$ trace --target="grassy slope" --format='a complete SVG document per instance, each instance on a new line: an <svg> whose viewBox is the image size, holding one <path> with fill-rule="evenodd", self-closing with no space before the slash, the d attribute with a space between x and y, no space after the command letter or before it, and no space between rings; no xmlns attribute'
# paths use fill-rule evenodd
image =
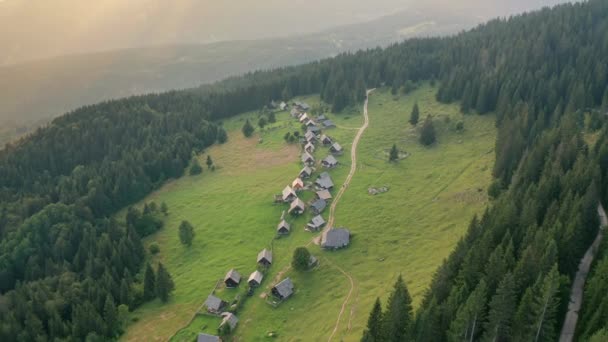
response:
<svg viewBox="0 0 608 342"><path fill-rule="evenodd" d="M302 230L308 216L296 220L290 236L273 242L275 261L261 288L245 304L239 313L241 320L236 336L243 341L262 340L270 332L274 332L279 340L316 340L328 338L334 328L339 311L350 288L350 282L335 266L341 267L354 278L355 287L335 337L354 341L360 336L373 300L378 296L383 298L398 274L403 274L417 304L433 272L461 235L473 214L483 209L486 199L483 191L489 182L493 155L494 130L492 117L466 116L464 134L448 129L461 117L456 106L439 105L433 100L434 89L425 87L397 101L383 91L372 95L369 108L370 126L360 142L357 173L337 209L337 224L349 227L355 233L351 248L333 253L322 253L316 245L309 248L320 260L320 266L312 272L298 274L292 271L278 275L289 263L293 248L308 243L314 235ZM245 277L254 270L256 253L264 247L271 247L275 226L284 207L271 205L271 198L296 176L300 168L297 146L286 147L282 140L283 133L299 127L283 112L274 128L266 131L262 144L256 138L245 140L238 130L247 116L257 123L256 114L249 113L224 123L231 132L228 144L214 147L209 151L219 168L216 172L207 172L197 177L186 177L169 184L147 200L167 201L171 212L165 228L145 242L157 241L161 248L160 258L166 263L176 282L176 291L169 304L163 305L156 301L145 305L133 314L140 320L130 326L124 340L165 340L186 323L214 286L230 267L236 267ZM419 101L423 115L427 113L453 117L449 124L442 119L436 121L439 144L425 149L416 142L417 133L406 124L414 98ZM340 128L330 132L347 150L340 159L342 165L331 172L336 184L341 184L348 172L350 143L362 121L359 111L333 117ZM296 295L277 308L271 308L260 296L278 277L291 276L297 288ZM175 336L175 340L191 341L200 330L214 333L219 320L206 316L199 316L190 325ZM197 236L191 249L180 246L176 228L183 218L195 225ZM412 155L396 164L386 163L384 152L394 143ZM367 194L368 186L390 186L389 193L373 196ZM227 301L235 296L228 291L219 291ZM325 157L326 148L315 153L318 158Z"/></svg>

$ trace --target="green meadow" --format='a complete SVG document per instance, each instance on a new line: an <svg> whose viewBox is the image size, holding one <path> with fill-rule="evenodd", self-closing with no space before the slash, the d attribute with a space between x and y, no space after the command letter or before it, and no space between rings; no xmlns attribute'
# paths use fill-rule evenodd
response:
<svg viewBox="0 0 608 342"><path fill-rule="evenodd" d="M282 140L286 132L300 130L300 125L287 112L277 113L277 122L261 131L257 126L255 136L245 140L240 130L246 119L257 125L259 113L247 113L223 122L230 135L227 144L212 147L200 156L202 165L208 154L212 156L217 168L194 177L187 176L169 183L145 200L168 203L170 213L162 230L145 240L146 245L157 242L161 252L150 260L163 262L172 274L176 288L169 302L164 304L157 300L146 304L132 313L132 322L123 336L124 340L141 341L158 340L193 341L200 331L216 334L220 318L194 314L230 268L236 268L245 279L255 270L257 253L264 248L273 248L274 261L261 286L250 297L245 294L245 283L238 290L218 289L216 294L229 303L240 297L239 325L233 336L240 341L267 340L271 335L276 340L300 341L325 340L335 331L334 340L359 340L371 306L377 296L386 301L386 295L399 274L403 275L417 306L435 270L461 237L473 215L482 211L488 203L485 190L490 181L495 135L493 116L461 115L457 105L442 105L434 100L435 88L425 86L408 95L396 98L382 88L371 95L369 107L370 124L359 144L357 172L336 210L336 226L348 227L353 234L350 247L336 252L325 252L312 243L308 248L319 260L319 266L308 272L299 273L288 269L295 247L308 244L318 233L305 232L304 227L312 214L287 219L293 224L291 234L277 239L275 229L286 206L273 204L273 197L294 180L301 168L299 144L289 145ZM346 153L338 158L341 165L330 171L337 187L341 186L350 168L350 148L354 135L363 122L360 106L342 113L328 115L339 127L325 131L344 147ZM418 129L408 123L410 110L416 100L420 104L422 122L427 115L433 115L438 141L433 147L423 147L418 142ZM294 296L275 307L264 298L274 283L291 276L296 288ZM182 220L189 220L195 228L196 237L190 248L180 245L177 229ZM388 151L395 142L404 158L396 163L387 163ZM368 187L389 187L388 192L373 196L368 194ZM318 161L327 155L327 148L320 147L314 154ZM312 106L319 102L318 96L302 98ZM312 191L301 196L305 201L313 198ZM464 122L464 131L455 129L459 121ZM336 321L343 306L341 319Z"/></svg>

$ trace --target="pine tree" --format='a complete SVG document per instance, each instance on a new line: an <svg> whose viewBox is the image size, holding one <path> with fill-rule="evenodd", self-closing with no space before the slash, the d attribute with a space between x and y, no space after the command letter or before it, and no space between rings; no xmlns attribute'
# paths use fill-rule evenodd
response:
<svg viewBox="0 0 608 342"><path fill-rule="evenodd" d="M436 135L434 127L431 116L429 115L426 119L423 125L421 132L420 141L422 144L427 146L432 144L436 142Z"/></svg>
<svg viewBox="0 0 608 342"><path fill-rule="evenodd" d="M292 266L295 270L299 271L303 271L308 269L310 262L310 257L311 257L310 253L306 247L299 247L294 250L294 252L292 262Z"/></svg>
<svg viewBox="0 0 608 342"><path fill-rule="evenodd" d="M557 270L557 265L555 265L547 275L543 281L540 294L534 298L532 309L532 314L534 318L534 341L554 341L556 338L556 326L557 314L559 303L560 276Z"/></svg>
<svg viewBox="0 0 608 342"><path fill-rule="evenodd" d="M247 119L243 127L242 126L242 131L245 137L251 137L255 129L254 128L251 124L249 120Z"/></svg>
<svg viewBox="0 0 608 342"><path fill-rule="evenodd" d="M195 157L193 157L191 163L191 165L189 171L190 175L197 175L201 174L203 170L197 158Z"/></svg>
<svg viewBox="0 0 608 342"><path fill-rule="evenodd" d="M179 227L179 234L180 242L185 245L190 246L191 246L193 240L195 235L193 227L189 222L184 220L185 221L182 221Z"/></svg>
<svg viewBox="0 0 608 342"><path fill-rule="evenodd" d="M130 289L127 280L123 278L121 281L120 292L119 303L129 305L130 303Z"/></svg>
<svg viewBox="0 0 608 342"><path fill-rule="evenodd" d="M270 112L268 115L268 123L275 123L276 121L276 117L274 112Z"/></svg>
<svg viewBox="0 0 608 342"><path fill-rule="evenodd" d="M411 297L407 288L401 276L399 276L394 286L393 291L389 297L386 310L383 316L383 334L386 341L395 342L410 340L412 321L412 312Z"/></svg>
<svg viewBox="0 0 608 342"><path fill-rule="evenodd" d="M218 131L217 135L217 139L218 143L222 144L226 142L227 142L228 138L227 132L222 128L219 128Z"/></svg>
<svg viewBox="0 0 608 342"><path fill-rule="evenodd" d="M258 126L262 129L267 125L267 121L265 117L262 116L258 121Z"/></svg>
<svg viewBox="0 0 608 342"><path fill-rule="evenodd" d="M157 273L156 284L156 293L162 302L167 302L171 292L174 290L174 284L170 275L161 262L159 264Z"/></svg>
<svg viewBox="0 0 608 342"><path fill-rule="evenodd" d="M535 320L532 313L533 302L535 295L534 287L528 287L525 291L519 303L513 322L513 339L517 341L529 341L533 340L534 331L531 327Z"/></svg>
<svg viewBox="0 0 608 342"><path fill-rule="evenodd" d="M490 302L488 320L484 326L485 330L484 340L503 341L508 341L511 337L511 331L512 321L516 308L516 287L513 275L509 273L507 273L500 283L495 295L492 298Z"/></svg>
<svg viewBox="0 0 608 342"><path fill-rule="evenodd" d="M367 327L362 338L362 342L378 342L382 340L382 310L381 303L378 297L375 302L372 310L369 317Z"/></svg>
<svg viewBox="0 0 608 342"><path fill-rule="evenodd" d="M475 289L470 295L464 305L460 307L450 327L449 335L451 336L454 341L474 341L476 336L481 329L481 324L485 319L485 313L487 289L486 282L482 279Z"/></svg>
<svg viewBox="0 0 608 342"><path fill-rule="evenodd" d="M391 149L389 153L389 162L393 162L398 160L399 158L399 153L396 144L394 144Z"/></svg>
<svg viewBox="0 0 608 342"><path fill-rule="evenodd" d="M154 271L149 263L148 263L145 270L144 277L144 299L147 300L153 299L155 296L155 275Z"/></svg>
<svg viewBox="0 0 608 342"><path fill-rule="evenodd" d="M286 85L283 89L281 95L282 99L285 101L287 101L293 97L291 90L289 86L290 85Z"/></svg>
<svg viewBox="0 0 608 342"><path fill-rule="evenodd" d="M106 324L107 331L106 335L112 337L118 335L119 331L119 326L117 316L117 309L114 301L110 294L108 294L104 306L103 317Z"/></svg>
<svg viewBox="0 0 608 342"><path fill-rule="evenodd" d="M409 122L412 126L416 126L419 121L419 117L420 113L418 103L416 102L413 107L411 112Z"/></svg>

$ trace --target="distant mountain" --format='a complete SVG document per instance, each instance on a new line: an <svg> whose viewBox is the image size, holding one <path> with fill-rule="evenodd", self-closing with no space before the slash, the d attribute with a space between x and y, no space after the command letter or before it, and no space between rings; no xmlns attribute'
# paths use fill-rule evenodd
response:
<svg viewBox="0 0 608 342"><path fill-rule="evenodd" d="M262 1L244 0L233 1L199 0L103 0L92 1L72 0L0 0L0 65L20 63L29 60L79 53L85 53L159 45L189 45L223 41L265 39L312 33L339 26L364 22L404 10L423 6L431 11L442 10L448 12L464 10L474 16L491 17L537 8L541 5L557 3L564 0L427 0L423 2L412 0L266 0Z"/></svg>
<svg viewBox="0 0 608 342"><path fill-rule="evenodd" d="M0 57L0 64L14 58L71 51L101 50L115 46L175 42L209 41L202 32L225 32L224 36L213 34L216 40L231 37L258 37L263 27L267 34L277 36L336 25L349 19L374 17L390 8L409 8L396 13L366 22L338 27L316 33L261 40L240 40L201 44L180 44L124 49L83 54L76 54L0 66L0 144L34 129L47 120L80 106L132 95L192 87L249 71L303 63L335 55L341 52L386 45L406 38L454 33L477 24L498 13L506 14L516 10L538 7L558 0L514 1L504 4L497 0L495 6L479 5L477 0L460 1L456 3L442 0L430 0L428 4L407 7L408 1L376 0L377 10L365 12L361 1L333 0L323 8L328 10L342 4L344 10L334 15L321 11L317 14L309 7L303 8L295 2L270 1L263 3L268 12L260 13L258 9L242 14L243 9L253 7L248 2L212 29L208 26L217 19L209 17L220 9L212 6L203 11L199 5L208 1L185 6L190 0L178 0L171 6L160 0L135 0L117 5L116 0L106 0L84 5L72 0L4 0L0 5L0 44L5 52ZM180 24L173 27L160 18L163 9L171 18L181 7L183 16ZM50 13L49 18L33 24L23 25L30 18L42 18L44 13ZM114 18L118 12L131 20L130 24ZM88 13L77 20L68 13ZM271 22L268 26L258 25L261 19ZM60 26L50 24L65 17ZM45 50L45 46L52 48L63 47L59 50ZM154 26L148 21L158 17ZM312 7L318 0L306 2Z"/></svg>
<svg viewBox="0 0 608 342"><path fill-rule="evenodd" d="M0 143L38 126L42 120L47 120L79 106L131 95L193 87L250 71L303 63L332 56L342 52L387 45L405 38L453 33L473 26L482 20L464 13L425 12L419 10L402 12L361 24L345 26L313 34L284 38L262 40L221 42L208 44L161 46L65 56L0 67L0 122L5 129L0 129Z"/></svg>

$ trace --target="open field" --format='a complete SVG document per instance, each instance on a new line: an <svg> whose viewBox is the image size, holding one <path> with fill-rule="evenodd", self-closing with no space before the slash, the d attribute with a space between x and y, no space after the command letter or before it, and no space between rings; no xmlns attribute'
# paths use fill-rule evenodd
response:
<svg viewBox="0 0 608 342"><path fill-rule="evenodd" d="M354 235L349 249L333 253L323 252L316 246L309 247L321 264L312 271L300 274L291 270L279 275L279 271L287 269L294 248L308 243L315 234L302 230L310 214L292 221L292 234L273 241L276 225L285 206L272 204L272 197L295 178L301 167L298 146L284 144L283 135L300 127L285 112L277 116L277 123L265 129L261 143L258 138L244 139L239 131L246 117L257 124L257 113L248 113L223 123L230 133L229 143L208 150L218 167L215 172L205 171L201 176L187 177L171 182L146 200L166 201L170 209L165 228L146 240L147 245L155 240L162 250L157 257L166 264L176 283L176 290L169 303L163 305L158 301L148 303L132 314L136 321L128 328L123 340L166 340L186 324L227 270L235 266L246 278L255 268L255 256L265 247L274 249L274 263L261 286L239 311L240 324L234 336L241 341L265 340L271 331L278 340L300 341L326 340L334 329L339 312L350 288L350 281L337 267L348 273L355 280L353 292L333 339L358 340L373 302L378 295L384 300L398 273L403 275L417 304L434 271L462 234L474 213L480 212L487 204L485 189L489 183L494 154L494 117L462 116L455 105L439 105L434 100L434 88L424 87L397 100L383 90L376 91L371 97L369 109L370 125L359 144L357 172L337 208L336 225L349 227ZM342 165L330 172L339 187L350 168L350 145L358 127L362 124L361 107L351 112L330 116L339 128L327 132L345 147L345 154L339 158ZM422 121L427 113L434 115L438 138L437 146L425 148L417 143L417 133L407 122L415 98L420 103ZM278 278L290 276L296 285L296 295L274 309L260 297ZM219 319L207 316L199 316L173 339L179 341L192 341L199 331L215 333ZM196 237L190 249L180 245L176 228L184 218L195 226ZM394 143L409 156L395 164L389 164L385 153ZM368 195L367 188L387 186L390 191L374 196ZM241 290L218 290L222 299L231 300ZM464 120L464 132L457 132L454 128L457 120ZM320 147L315 154L318 160L326 156L327 150ZM305 100L311 104L318 101L311 97ZM310 199L313 194L307 193L303 198Z"/></svg>

